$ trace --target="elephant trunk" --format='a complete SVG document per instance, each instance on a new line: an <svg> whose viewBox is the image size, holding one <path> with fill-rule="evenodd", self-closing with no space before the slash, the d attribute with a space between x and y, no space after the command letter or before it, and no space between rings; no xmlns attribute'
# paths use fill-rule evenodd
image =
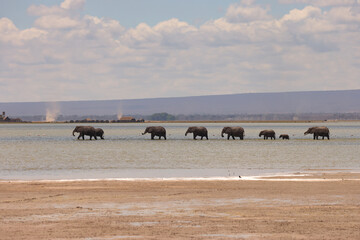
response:
<svg viewBox="0 0 360 240"><path fill-rule="evenodd" d="M190 131L186 131L185 136L187 136L187 135L189 132Z"/></svg>
<svg viewBox="0 0 360 240"><path fill-rule="evenodd" d="M73 130L72 135L75 136L75 130Z"/></svg>
<svg viewBox="0 0 360 240"><path fill-rule="evenodd" d="M221 137L224 137L224 131L221 132Z"/></svg>

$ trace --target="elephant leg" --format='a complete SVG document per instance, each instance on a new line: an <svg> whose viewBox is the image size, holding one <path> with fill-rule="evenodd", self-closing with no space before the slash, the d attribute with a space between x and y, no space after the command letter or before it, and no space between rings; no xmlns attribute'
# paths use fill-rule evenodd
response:
<svg viewBox="0 0 360 240"><path fill-rule="evenodd" d="M201 136L201 140L203 140L203 137L205 136Z"/></svg>
<svg viewBox="0 0 360 240"><path fill-rule="evenodd" d="M208 135L206 133L206 136L205 136L208 141Z"/></svg>
<svg viewBox="0 0 360 240"><path fill-rule="evenodd" d="M77 139L80 139L81 135L80 133Z"/></svg>
<svg viewBox="0 0 360 240"><path fill-rule="evenodd" d="M193 137L194 140L196 140L197 135L194 134Z"/></svg>
<svg viewBox="0 0 360 240"><path fill-rule="evenodd" d="M151 140L154 140L154 134L151 133Z"/></svg>
<svg viewBox="0 0 360 240"><path fill-rule="evenodd" d="M96 135L95 134L94 137L96 141L97 139Z"/></svg>
<svg viewBox="0 0 360 240"><path fill-rule="evenodd" d="M102 137L101 135L101 139L104 139L103 135Z"/></svg>
<svg viewBox="0 0 360 240"><path fill-rule="evenodd" d="M166 135L163 136L166 141Z"/></svg>
<svg viewBox="0 0 360 240"><path fill-rule="evenodd" d="M82 139L85 140L85 137L83 133L82 135Z"/></svg>
<svg viewBox="0 0 360 240"><path fill-rule="evenodd" d="M235 139L234 135L233 134L232 137L234 141Z"/></svg>
<svg viewBox="0 0 360 240"><path fill-rule="evenodd" d="M240 140L243 140L245 138L242 136L240 136Z"/></svg>
<svg viewBox="0 0 360 240"><path fill-rule="evenodd" d="M228 141L230 138L230 134L228 134L227 139Z"/></svg>

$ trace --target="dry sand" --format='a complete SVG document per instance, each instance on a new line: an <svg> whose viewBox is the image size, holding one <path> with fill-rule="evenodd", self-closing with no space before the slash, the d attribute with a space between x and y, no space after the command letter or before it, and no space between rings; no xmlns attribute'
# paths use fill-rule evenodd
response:
<svg viewBox="0 0 360 240"><path fill-rule="evenodd" d="M210 180L174 181L90 181L52 182L33 181L29 182L0 182L0 239L360 239L360 174L342 173L320 173L313 176L296 176L306 181L294 181L294 177L285 177L273 178L269 181L232 180L228 181Z"/></svg>

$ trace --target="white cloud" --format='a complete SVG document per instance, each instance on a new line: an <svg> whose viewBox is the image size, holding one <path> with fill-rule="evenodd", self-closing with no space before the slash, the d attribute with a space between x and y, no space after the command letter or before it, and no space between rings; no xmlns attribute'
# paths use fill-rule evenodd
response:
<svg viewBox="0 0 360 240"><path fill-rule="evenodd" d="M85 3L85 0L66 0L60 4L61 8L68 9L82 9Z"/></svg>
<svg viewBox="0 0 360 240"><path fill-rule="evenodd" d="M228 9L225 17L227 21L232 23L245 22L268 20L272 19L272 17L268 14L268 10L261 7L262 6L255 5L251 5L251 2L247 2L246 4L232 4Z"/></svg>
<svg viewBox="0 0 360 240"><path fill-rule="evenodd" d="M160 33L167 34L179 33L180 34L186 34L190 32L192 32L198 30L194 27L185 22L182 22L177 19L174 18L167 21L161 22L154 27L154 30Z"/></svg>
<svg viewBox="0 0 360 240"><path fill-rule="evenodd" d="M161 36L152 28L148 25L144 23L140 23L136 28L128 30L121 39L121 42L123 42L129 46L132 47L137 48L156 47L159 43L161 39Z"/></svg>
<svg viewBox="0 0 360 240"><path fill-rule="evenodd" d="M74 19L65 16L65 17L54 15L50 15L46 16L43 16L39 18L35 21L35 26L40 28L51 29L55 29L72 28L77 27L79 24L79 22Z"/></svg>
<svg viewBox="0 0 360 240"><path fill-rule="evenodd" d="M29 41L35 39L41 38L47 34L47 32L39 29L33 28L27 29L20 31L10 19L6 18L1 18L0 21L0 42L3 42L3 44L12 44L16 46L24 44Z"/></svg>
<svg viewBox="0 0 360 240"><path fill-rule="evenodd" d="M257 5L251 0L230 6L223 17L209 21L197 27L175 18L160 22L153 27L143 22L134 28L126 29L116 20L80 14L84 1L64 1L60 6L31 6L27 12L37 17L32 28L19 30L9 18L0 18L0 47L2 51L0 58L0 84L2 91L0 101L26 101L90 99L109 99L154 97L272 91L341 89L360 88L360 46L360 13L355 6L337 5L333 2L331 8L321 8L320 3L300 9L294 9L277 19L270 15L268 8ZM19 84L27 91L18 91Z"/></svg>
<svg viewBox="0 0 360 240"><path fill-rule="evenodd" d="M315 18L321 16L322 12L320 8L309 6L308 6L301 10L297 9L295 9L290 11L290 13L285 15L282 19L282 21L291 21L296 22L304 20L311 18Z"/></svg>
<svg viewBox="0 0 360 240"><path fill-rule="evenodd" d="M323 7L330 6L337 6L352 5L360 2L358 1L360 0L278 0L280 4L281 3L283 4L300 3L311 4L311 5Z"/></svg>
<svg viewBox="0 0 360 240"><path fill-rule="evenodd" d="M66 10L58 6L53 6L49 7L44 5L31 5L27 10L28 14L33 16L37 16L56 15L65 15L67 14Z"/></svg>

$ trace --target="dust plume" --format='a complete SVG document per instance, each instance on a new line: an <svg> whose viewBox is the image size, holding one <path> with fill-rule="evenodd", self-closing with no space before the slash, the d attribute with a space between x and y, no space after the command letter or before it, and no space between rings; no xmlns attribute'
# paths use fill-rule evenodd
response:
<svg viewBox="0 0 360 240"><path fill-rule="evenodd" d="M46 122L54 122L56 121L58 116L60 112L60 107L58 103L56 102L50 102L45 105L47 105L46 110Z"/></svg>

